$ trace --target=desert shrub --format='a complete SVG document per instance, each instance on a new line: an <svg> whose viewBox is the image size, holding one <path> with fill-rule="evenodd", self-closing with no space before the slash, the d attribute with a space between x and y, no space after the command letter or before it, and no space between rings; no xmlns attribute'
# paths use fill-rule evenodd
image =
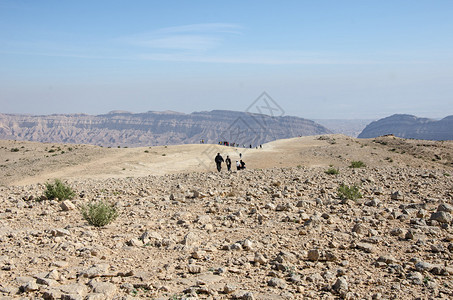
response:
<svg viewBox="0 0 453 300"><path fill-rule="evenodd" d="M352 161L350 167L351 168L361 168L366 166L364 162L360 161Z"/></svg>
<svg viewBox="0 0 453 300"><path fill-rule="evenodd" d="M102 201L93 201L85 205L80 208L83 217L89 224L97 227L101 227L111 223L118 217L118 213L115 207L109 203Z"/></svg>
<svg viewBox="0 0 453 300"><path fill-rule="evenodd" d="M74 191L67 185L62 182L58 179L55 179L54 183L45 183L46 189L44 193L44 194L47 199L54 199L58 198L60 200L68 199L72 199L75 195Z"/></svg>
<svg viewBox="0 0 453 300"><path fill-rule="evenodd" d="M347 185L343 184L342 184L338 187L337 192L337 194L340 199L345 200L345 199L354 200L362 198L362 194L360 193L359 188L358 186L354 185L351 187Z"/></svg>
<svg viewBox="0 0 453 300"><path fill-rule="evenodd" d="M19 148L13 148L12 147L11 152L19 152Z"/></svg>
<svg viewBox="0 0 453 300"><path fill-rule="evenodd" d="M328 167L330 168L326 170L325 173L331 175L335 175L339 174L339 169L336 169L332 167Z"/></svg>

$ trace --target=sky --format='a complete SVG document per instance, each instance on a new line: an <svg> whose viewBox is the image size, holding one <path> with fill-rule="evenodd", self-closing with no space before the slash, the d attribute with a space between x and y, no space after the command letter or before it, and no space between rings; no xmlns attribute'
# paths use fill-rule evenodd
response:
<svg viewBox="0 0 453 300"><path fill-rule="evenodd" d="M453 113L453 0L373 0L219 1L164 1L100 0L93 1L29 0L0 0L0 113L33 114L77 113L102 114L115 110L124 110L136 113L169 110L187 113L220 109L245 111L265 93L280 109L281 114L313 119L377 119L400 113L430 118L442 118Z"/></svg>

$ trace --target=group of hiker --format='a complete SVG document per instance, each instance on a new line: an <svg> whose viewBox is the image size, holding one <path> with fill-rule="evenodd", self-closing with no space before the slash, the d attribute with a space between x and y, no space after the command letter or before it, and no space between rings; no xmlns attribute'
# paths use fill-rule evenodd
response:
<svg viewBox="0 0 453 300"><path fill-rule="evenodd" d="M240 147L242 146L238 143L232 142L232 143L228 141L219 141L218 143L219 145L235 147ZM248 145L243 144L242 147L245 148L253 148L251 144L247 146ZM261 150L262 146L260 143L260 145L255 147L256 149L260 148Z"/></svg>
<svg viewBox="0 0 453 300"><path fill-rule="evenodd" d="M228 171L231 171L231 165L232 163L230 157L227 155L226 159L224 160L220 153L217 153L217 155L214 160L215 160L216 165L218 172L220 172L222 167L222 163L225 162ZM245 161L244 163L242 159L238 160L240 161L236 160L236 164L237 170L241 170L246 168L245 165ZM242 154L240 154L240 158L242 158Z"/></svg>

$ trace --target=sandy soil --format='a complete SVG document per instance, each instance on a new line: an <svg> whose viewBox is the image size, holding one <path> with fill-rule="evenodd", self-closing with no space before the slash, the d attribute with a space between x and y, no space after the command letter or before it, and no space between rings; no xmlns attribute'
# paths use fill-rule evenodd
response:
<svg viewBox="0 0 453 300"><path fill-rule="evenodd" d="M390 165L394 166L415 165L426 167L440 167L449 166L452 161L452 142L433 142L425 141L421 144L415 141L392 138L384 138L386 143L377 143L372 140L356 139L341 135L326 135L303 137L276 141L263 145L263 149L236 148L210 144L147 147L133 148L105 148L89 145L50 144L16 141L0 141L0 185L25 185L43 182L55 178L67 179L98 178L120 178L170 174L185 172L207 172L215 170L214 157L219 152L225 159L228 154L234 163L241 153L248 169L259 169L277 167L325 167L331 165L335 167L348 166L352 160L361 160L370 165ZM421 149L411 149L420 145ZM11 149L19 149L12 153ZM428 147L422 147L428 143ZM426 153L426 149L431 151Z"/></svg>

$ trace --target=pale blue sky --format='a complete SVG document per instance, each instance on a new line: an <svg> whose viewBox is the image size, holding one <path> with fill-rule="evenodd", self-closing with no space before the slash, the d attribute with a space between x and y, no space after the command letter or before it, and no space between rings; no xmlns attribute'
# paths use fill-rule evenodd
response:
<svg viewBox="0 0 453 300"><path fill-rule="evenodd" d="M245 110L263 91L267 92L287 114L308 118L381 118L396 113L406 113L424 117L438 118L453 114L453 1L428 0L358 1L125 1L70 1L0 0L0 113L26 113L31 114L76 113L102 114L112 110L125 110L136 112L171 110L187 113L215 109Z"/></svg>

